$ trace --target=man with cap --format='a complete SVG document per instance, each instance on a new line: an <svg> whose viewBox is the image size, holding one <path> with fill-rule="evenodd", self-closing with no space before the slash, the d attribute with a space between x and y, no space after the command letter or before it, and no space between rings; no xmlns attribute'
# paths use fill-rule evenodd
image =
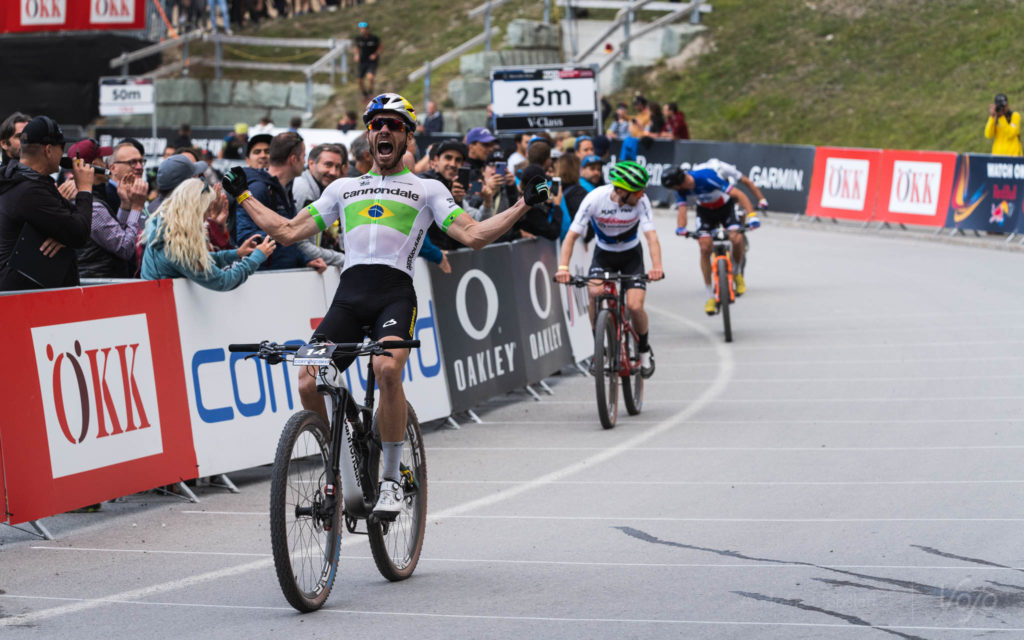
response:
<svg viewBox="0 0 1024 640"><path fill-rule="evenodd" d="M20 156L20 141L19 137L21 132L30 120L30 117L20 112L14 112L6 118L0 126L0 150L2 150L2 160L0 160L0 164L5 164L11 160L17 160Z"/></svg>
<svg viewBox="0 0 1024 640"><path fill-rule="evenodd" d="M248 143L248 125L245 123L236 123L233 132L227 135L224 140L224 143L219 154L219 158L224 159L233 159L242 160Z"/></svg>
<svg viewBox="0 0 1024 640"><path fill-rule="evenodd" d="M592 154L587 156L581 161L579 182L565 190L562 205L564 211L568 214L570 221L575 218L580 204L586 195L595 188L603 184L603 168L605 163L601 157Z"/></svg>
<svg viewBox="0 0 1024 640"><path fill-rule="evenodd" d="M380 38L369 31L368 22L362 21L358 23L359 33L354 40L353 50L355 59L358 64L358 82L363 97L368 98L374 92L374 78L378 64L381 47Z"/></svg>
<svg viewBox="0 0 1024 640"><path fill-rule="evenodd" d="M89 240L92 213L94 168L80 159L73 160L73 179L59 192L50 175L58 171L60 161L64 154L64 135L59 125L49 116L37 116L27 123L20 136L21 151L20 160L6 163L0 171L0 291L26 290L79 285L79 273L73 249L84 246ZM30 250L37 250L50 260L42 264L29 258L29 265L14 259L14 248L23 234Z"/></svg>
<svg viewBox="0 0 1024 640"><path fill-rule="evenodd" d="M471 128L466 136L465 141L468 151L468 160L471 170L471 181L480 180L484 166L490 154L498 145L497 139L489 129L483 127Z"/></svg>
<svg viewBox="0 0 1024 640"><path fill-rule="evenodd" d="M95 171L90 239L85 246L76 250L80 277L95 278L131 278L135 272L135 261L138 236L144 223L143 210L147 200L148 188L146 181L130 174L119 183L117 190L120 200L120 206L115 216L102 197L108 178L104 158L113 155L113 148L101 146L95 139L85 139L72 146L67 153L68 158L81 160L92 165Z"/></svg>
<svg viewBox="0 0 1024 640"><path fill-rule="evenodd" d="M594 155L594 142L592 137L584 135L576 138L574 144L574 151L577 157L582 162L587 156Z"/></svg>
<svg viewBox="0 0 1024 640"><path fill-rule="evenodd" d="M271 134L267 133L263 133L252 136L248 141L245 161L247 166L254 169L267 169L269 166L269 154L270 144L273 138Z"/></svg>
<svg viewBox="0 0 1024 640"><path fill-rule="evenodd" d="M1022 156L1022 150L1020 138L1020 130L1021 118L1019 112L1013 112L1008 105L1008 97L1004 94L1000 93L995 96L993 103L990 105L989 116L985 129L985 137L993 140L992 155L999 155Z"/></svg>
<svg viewBox="0 0 1024 640"><path fill-rule="evenodd" d="M175 188L187 179L203 175L207 168L207 163L202 161L194 162L186 154L176 154L165 159L158 168L156 180L158 195L150 204L148 208L151 213L155 213L159 207Z"/></svg>

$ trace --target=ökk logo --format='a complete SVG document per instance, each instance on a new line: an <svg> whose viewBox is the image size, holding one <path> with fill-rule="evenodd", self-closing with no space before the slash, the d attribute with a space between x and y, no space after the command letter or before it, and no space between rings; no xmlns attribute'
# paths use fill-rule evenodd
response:
<svg viewBox="0 0 1024 640"><path fill-rule="evenodd" d="M26 26L31 25L61 25L65 23L67 14L66 7L66 0L20 0L21 24Z"/></svg>
<svg viewBox="0 0 1024 640"><path fill-rule="evenodd" d="M129 24L135 21L135 0L90 0L90 22L96 24L119 24L117 23Z"/></svg>
<svg viewBox="0 0 1024 640"><path fill-rule="evenodd" d="M889 209L894 212L919 215L936 215L942 174L942 163L896 160L893 165Z"/></svg>
<svg viewBox="0 0 1024 640"><path fill-rule="evenodd" d="M831 157L826 160L824 187L820 203L823 207L856 211L862 211L865 206L867 186L870 168L870 161L861 159Z"/></svg>
<svg viewBox="0 0 1024 640"><path fill-rule="evenodd" d="M139 315L32 328L32 336L43 405L52 474L56 478L161 453L162 447L153 363L146 316Z"/></svg>

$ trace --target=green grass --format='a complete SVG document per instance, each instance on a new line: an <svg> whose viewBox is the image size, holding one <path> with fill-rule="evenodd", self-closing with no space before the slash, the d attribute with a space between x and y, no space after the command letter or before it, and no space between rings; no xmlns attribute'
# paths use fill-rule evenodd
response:
<svg viewBox="0 0 1024 640"><path fill-rule="evenodd" d="M613 102L627 100L637 89L657 102L676 101L685 112L694 138L752 142L988 152L992 144L982 136L988 107L996 91L1008 94L1012 108L1024 108L1024 38L1024 2L1005 0L712 0L713 12L702 16L716 51L699 58L682 70L670 70L663 64L632 77L631 86L608 98ZM384 44L377 88L401 92L418 105L422 102L423 80L408 82L409 72L482 31L483 18L468 19L465 13L483 0L387 0L338 11L264 23L256 35L320 38L355 36L357 20L368 20ZM364 102L352 79L317 116L319 126L331 126L345 109L360 110ZM513 18L541 19L542 3L537 0L515 0L495 10L494 24L504 25ZM440 105L444 103L448 82L459 73L457 61L434 71L431 92ZM261 79L300 80L302 75L258 74ZM247 49L252 55L271 56L269 49ZM255 77L252 73L226 72L226 77ZM283 50L274 54L290 57L295 51ZM493 44L500 48L503 34ZM311 53L304 63L321 54Z"/></svg>

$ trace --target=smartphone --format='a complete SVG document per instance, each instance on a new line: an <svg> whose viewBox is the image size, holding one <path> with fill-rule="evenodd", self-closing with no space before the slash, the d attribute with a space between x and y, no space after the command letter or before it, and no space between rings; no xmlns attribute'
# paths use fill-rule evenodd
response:
<svg viewBox="0 0 1024 640"><path fill-rule="evenodd" d="M559 195L561 188L561 178L555 177L551 179L552 184L550 188L552 197L556 197Z"/></svg>
<svg viewBox="0 0 1024 640"><path fill-rule="evenodd" d="M468 189L470 181L470 168L465 166L458 169L457 182L461 184L464 189Z"/></svg>
<svg viewBox="0 0 1024 640"><path fill-rule="evenodd" d="M506 172L506 168L507 166L506 162L496 162L495 165L495 173L498 175L504 176Z"/></svg>

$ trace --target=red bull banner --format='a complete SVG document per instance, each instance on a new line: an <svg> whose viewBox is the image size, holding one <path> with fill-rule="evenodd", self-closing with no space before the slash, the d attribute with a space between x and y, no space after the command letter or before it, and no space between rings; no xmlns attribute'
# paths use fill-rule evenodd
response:
<svg viewBox="0 0 1024 640"><path fill-rule="evenodd" d="M12 525L197 476L173 293L169 280L49 291L0 297L0 317L4 318L8 346L7 365L0 374L0 406L5 407L0 429L7 500L6 513Z"/></svg>
<svg viewBox="0 0 1024 640"><path fill-rule="evenodd" d="M0 33L22 33L48 31L140 30L144 29L146 23L145 0L4 0L0 5Z"/></svg>
<svg viewBox="0 0 1024 640"><path fill-rule="evenodd" d="M810 216L869 221L873 216L882 170L882 151L878 149L856 149L825 147L817 147L815 154L814 167L806 212Z"/></svg>
<svg viewBox="0 0 1024 640"><path fill-rule="evenodd" d="M882 171L876 203L874 219L879 221L940 227L945 225L956 167L957 154L952 152L933 152L884 150L881 163Z"/></svg>
<svg viewBox="0 0 1024 640"><path fill-rule="evenodd" d="M1024 232L1024 221L1021 216L1021 208L1024 197L1024 158L978 154L963 154L959 157L945 224L946 227L1001 233Z"/></svg>

